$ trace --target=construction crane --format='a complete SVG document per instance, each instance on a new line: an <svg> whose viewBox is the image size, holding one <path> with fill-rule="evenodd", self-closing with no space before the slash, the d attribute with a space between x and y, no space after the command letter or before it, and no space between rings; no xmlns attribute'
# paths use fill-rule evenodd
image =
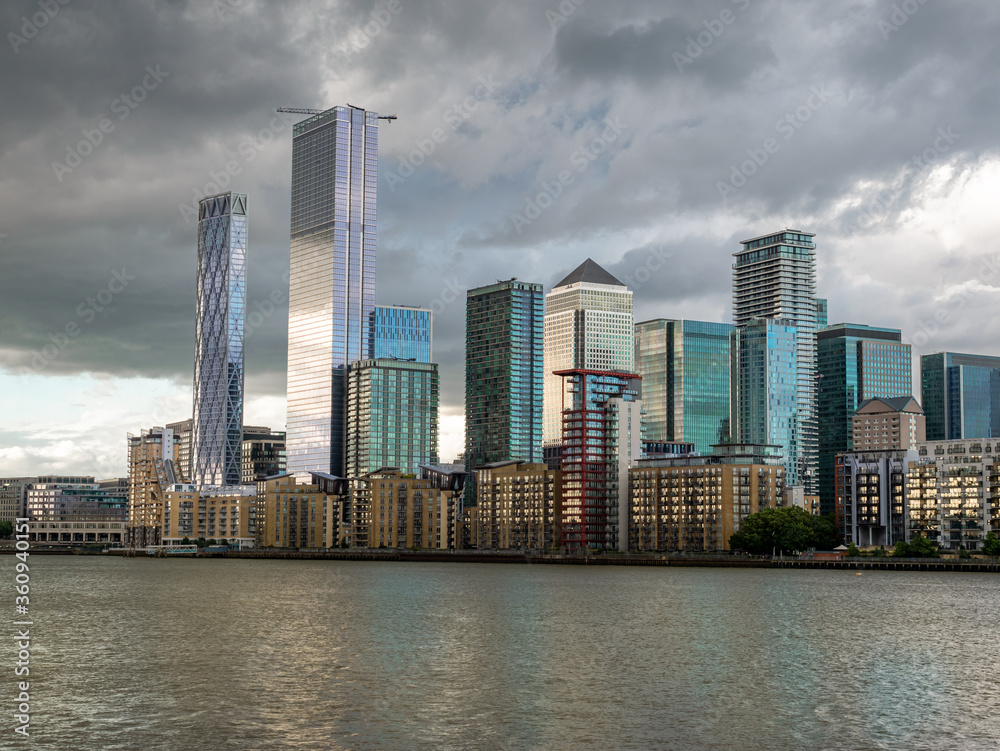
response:
<svg viewBox="0 0 1000 751"><path fill-rule="evenodd" d="M317 115L322 114L328 110L322 110L306 108L278 107L276 111L280 113L300 114L309 115ZM378 120L383 120L392 121L398 119L396 115L389 115L387 116L378 116ZM364 109L362 108L348 104L349 107L356 109Z"/></svg>

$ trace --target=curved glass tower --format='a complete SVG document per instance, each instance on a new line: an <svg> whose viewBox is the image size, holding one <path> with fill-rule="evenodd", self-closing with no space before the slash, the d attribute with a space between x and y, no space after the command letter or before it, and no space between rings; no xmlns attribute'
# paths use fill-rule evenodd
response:
<svg viewBox="0 0 1000 751"><path fill-rule="evenodd" d="M375 304L377 158L378 122L377 113L349 106L335 107L293 126L287 406L287 470L295 475L318 471L344 476L346 372L349 364L372 357L370 327Z"/></svg>
<svg viewBox="0 0 1000 751"><path fill-rule="evenodd" d="M242 432L244 385L244 327L246 296L247 198L245 194L227 192L202 199L199 204L196 304L196 324L191 452L192 482L200 486L239 485L241 474Z"/></svg>

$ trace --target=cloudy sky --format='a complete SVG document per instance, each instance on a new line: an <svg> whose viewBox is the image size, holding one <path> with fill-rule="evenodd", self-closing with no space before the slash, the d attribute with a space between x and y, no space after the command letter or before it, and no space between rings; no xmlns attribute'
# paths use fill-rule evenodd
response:
<svg viewBox="0 0 1000 751"><path fill-rule="evenodd" d="M1000 7L994 2L718 0L698 3L643 0L396 0L324 2L137 0L10 0L0 5L0 73L4 104L0 128L0 252L3 292L0 314L0 476L54 472L125 475L125 433L191 416L196 225L185 208L216 185L250 194L249 300L262 303L248 328L246 423L283 428L287 309L263 303L283 282L289 259L290 123L275 116L276 106L323 108L348 102L400 117L380 130L378 301L435 308L435 358L443 369L442 459L451 460L462 445L464 289L513 276L550 285L589 256L634 288L637 320L663 316L730 321L730 264L739 240L788 226L817 233L819 294L830 298L830 319L899 327L918 353L945 350L1000 354L998 224Z"/></svg>

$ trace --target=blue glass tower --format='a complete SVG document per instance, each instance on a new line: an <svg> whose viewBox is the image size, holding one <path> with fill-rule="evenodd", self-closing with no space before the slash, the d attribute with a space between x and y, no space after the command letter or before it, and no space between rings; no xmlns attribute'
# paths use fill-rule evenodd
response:
<svg viewBox="0 0 1000 751"><path fill-rule="evenodd" d="M432 355L432 310L401 306L376 306L373 312L369 333L371 340L370 348L373 360L381 358L412 361L422 363L430 363Z"/></svg>
<svg viewBox="0 0 1000 751"><path fill-rule="evenodd" d="M798 399L798 328L789 320L752 319L731 333L731 407L734 442L740 444L776 445L782 447L788 485L801 485L801 470L799 450L799 423L796 410Z"/></svg>
<svg viewBox="0 0 1000 751"><path fill-rule="evenodd" d="M375 304L378 114L350 106L336 107L298 123L293 129L287 402L287 468L293 475L321 471L344 475L346 374L349 364L372 357L370 327Z"/></svg>
<svg viewBox="0 0 1000 751"><path fill-rule="evenodd" d="M637 371L642 378L643 401L647 440L693 442L696 452L712 452L712 446L728 441L730 437L730 337L733 327L729 324L684 320L656 319L635 324L635 334Z"/></svg>
<svg viewBox="0 0 1000 751"><path fill-rule="evenodd" d="M244 327L246 296L247 195L229 192L204 198L199 204L196 292L196 327L194 369L191 481L200 486L239 485L241 476L242 430L244 392Z"/></svg>
<svg viewBox="0 0 1000 751"><path fill-rule="evenodd" d="M817 333L818 411L820 434L819 494L822 513L834 513L836 504L835 473L835 454L852 450L852 419L859 405L867 399L912 396L913 386L911 346L901 342L901 331L893 329L841 323L824 328Z"/></svg>
<svg viewBox="0 0 1000 751"><path fill-rule="evenodd" d="M467 294L466 347L466 446L465 461L468 472L487 463L511 460L542 461L543 360L544 298L542 284L510 280L469 290Z"/></svg>
<svg viewBox="0 0 1000 751"><path fill-rule="evenodd" d="M1000 357L941 352L921 356L921 381L923 406L926 417L926 440L949 440L975 438L1000 438Z"/></svg>

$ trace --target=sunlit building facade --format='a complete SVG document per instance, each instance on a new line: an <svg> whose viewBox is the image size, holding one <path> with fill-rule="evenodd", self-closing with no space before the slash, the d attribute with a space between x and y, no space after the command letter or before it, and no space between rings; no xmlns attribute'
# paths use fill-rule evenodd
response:
<svg viewBox="0 0 1000 751"><path fill-rule="evenodd" d="M476 470L477 494L477 530L479 535L476 546L480 549L525 549L541 550L561 546L561 523L562 501L561 470L551 470L544 464L519 461L506 461L482 465Z"/></svg>
<svg viewBox="0 0 1000 751"><path fill-rule="evenodd" d="M1000 357L942 352L921 356L922 405L927 418L927 440L955 440L969 438L1000 438Z"/></svg>
<svg viewBox="0 0 1000 751"><path fill-rule="evenodd" d="M347 367L352 363L372 357L370 328L375 305L377 225L376 220L378 120L377 113L349 106L333 108L296 124L293 129L287 399L287 470L307 480L309 471L321 471L343 476L345 464L345 412Z"/></svg>
<svg viewBox="0 0 1000 751"><path fill-rule="evenodd" d="M780 320L796 329L796 357L795 403L790 411L796 423L793 432L793 443L783 445L788 457L787 485L803 485L806 494L815 495L818 489L819 442L816 409L816 333L817 315L826 307L816 302L816 271L814 234L797 230L784 230L742 241L742 248L734 254L733 275L733 310L735 327L741 328L756 320Z"/></svg>
<svg viewBox="0 0 1000 751"><path fill-rule="evenodd" d="M727 324L685 320L659 319L637 323L635 327L635 360L638 373L641 377L647 440L692 442L697 452L709 452L712 446L730 439L730 338L734 326Z"/></svg>
<svg viewBox="0 0 1000 751"><path fill-rule="evenodd" d="M247 195L230 192L204 198L199 202L193 405L191 436L191 481L198 485L212 486L235 485L240 482L243 407L244 397L244 329L246 298Z"/></svg>
<svg viewBox="0 0 1000 751"><path fill-rule="evenodd" d="M553 373L558 370L580 369L634 373L634 326L632 291L592 260L588 259L555 286L547 296L544 321L544 404L542 437L544 446L557 446L562 438L562 411L567 383Z"/></svg>

